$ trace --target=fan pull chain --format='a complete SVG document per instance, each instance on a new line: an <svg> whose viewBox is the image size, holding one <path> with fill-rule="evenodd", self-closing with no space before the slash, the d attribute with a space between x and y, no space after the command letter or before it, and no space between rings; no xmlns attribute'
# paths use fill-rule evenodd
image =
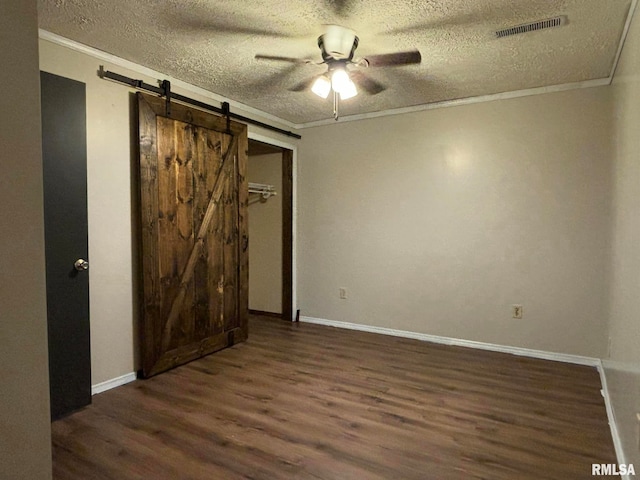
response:
<svg viewBox="0 0 640 480"><path fill-rule="evenodd" d="M339 117L339 96L338 94L334 89L333 94L333 115L335 120L337 121Z"/></svg>

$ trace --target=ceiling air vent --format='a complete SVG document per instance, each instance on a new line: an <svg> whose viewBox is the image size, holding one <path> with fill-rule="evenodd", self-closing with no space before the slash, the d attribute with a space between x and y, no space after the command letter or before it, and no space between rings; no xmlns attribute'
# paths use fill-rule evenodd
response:
<svg viewBox="0 0 640 480"><path fill-rule="evenodd" d="M559 16L552 18L538 21L520 25L496 31L497 38L501 38L514 35L556 27L562 26L567 23L567 16Z"/></svg>

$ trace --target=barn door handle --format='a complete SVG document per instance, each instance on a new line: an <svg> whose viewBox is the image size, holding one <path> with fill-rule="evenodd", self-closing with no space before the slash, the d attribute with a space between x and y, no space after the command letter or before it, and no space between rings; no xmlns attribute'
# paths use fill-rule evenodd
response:
<svg viewBox="0 0 640 480"><path fill-rule="evenodd" d="M89 266L89 262L85 260L80 258L81 259L76 260L74 264L75 269L79 271L83 271L88 270Z"/></svg>
<svg viewBox="0 0 640 480"><path fill-rule="evenodd" d="M247 250L248 246L248 237L247 235L243 235L242 240L242 251L244 252Z"/></svg>

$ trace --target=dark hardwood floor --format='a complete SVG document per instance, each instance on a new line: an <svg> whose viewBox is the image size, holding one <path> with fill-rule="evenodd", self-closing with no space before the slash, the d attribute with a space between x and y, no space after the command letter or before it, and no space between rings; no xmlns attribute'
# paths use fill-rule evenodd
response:
<svg viewBox="0 0 640 480"><path fill-rule="evenodd" d="M147 380L142 380L93 396L93 405L52 424L54 475L55 480L198 479L439 479L591 479L591 463L616 463L597 369L307 324L292 324L269 317L252 317L248 341Z"/></svg>

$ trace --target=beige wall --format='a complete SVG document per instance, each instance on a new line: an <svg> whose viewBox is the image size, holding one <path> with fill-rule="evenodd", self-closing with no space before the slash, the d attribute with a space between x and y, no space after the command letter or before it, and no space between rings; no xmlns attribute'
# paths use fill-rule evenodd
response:
<svg viewBox="0 0 640 480"><path fill-rule="evenodd" d="M640 295L640 19L637 10L613 82L615 129L615 152L614 161L612 269L611 280L611 309L609 331L611 342L611 359L604 362L618 427L628 462L635 463L637 471L640 465L640 421L635 417L640 411L640 319L638 299Z"/></svg>
<svg viewBox="0 0 640 480"><path fill-rule="evenodd" d="M282 154L273 154L253 156L249 157L249 169L248 174L250 182L269 184L275 186L278 195L270 198L264 203L258 202L249 205L249 309L282 314Z"/></svg>
<svg viewBox="0 0 640 480"><path fill-rule="evenodd" d="M330 125L302 130L298 176L299 305L302 315L492 343L598 357L605 352L609 253L611 98L608 86ZM511 319L511 303L524 305L524 319ZM348 288L348 300L339 300L338 287Z"/></svg>
<svg viewBox="0 0 640 480"><path fill-rule="evenodd" d="M51 457L45 279L40 104L40 92L38 66L37 19L35 0L3 0L0 4L0 62L4 67L0 75L2 90L0 97L0 170L0 204L3 210L0 219L0 339L0 478L10 480L38 480L51 478Z"/></svg>
<svg viewBox="0 0 640 480"><path fill-rule="evenodd" d="M86 83L87 99L88 213L89 227L90 295L92 378L93 385L137 370L137 313L133 259L132 202L135 197L131 184L132 159L135 149L131 147L132 137L130 98L130 90L119 84L100 79L97 75L98 66L102 64L109 70L154 84L158 78L150 77L50 42L40 40L40 65L42 70ZM181 89L172 81L173 91L213 104L217 101ZM248 132L278 139L283 137L275 133L250 126ZM231 107L238 113L250 116L254 115Z"/></svg>

